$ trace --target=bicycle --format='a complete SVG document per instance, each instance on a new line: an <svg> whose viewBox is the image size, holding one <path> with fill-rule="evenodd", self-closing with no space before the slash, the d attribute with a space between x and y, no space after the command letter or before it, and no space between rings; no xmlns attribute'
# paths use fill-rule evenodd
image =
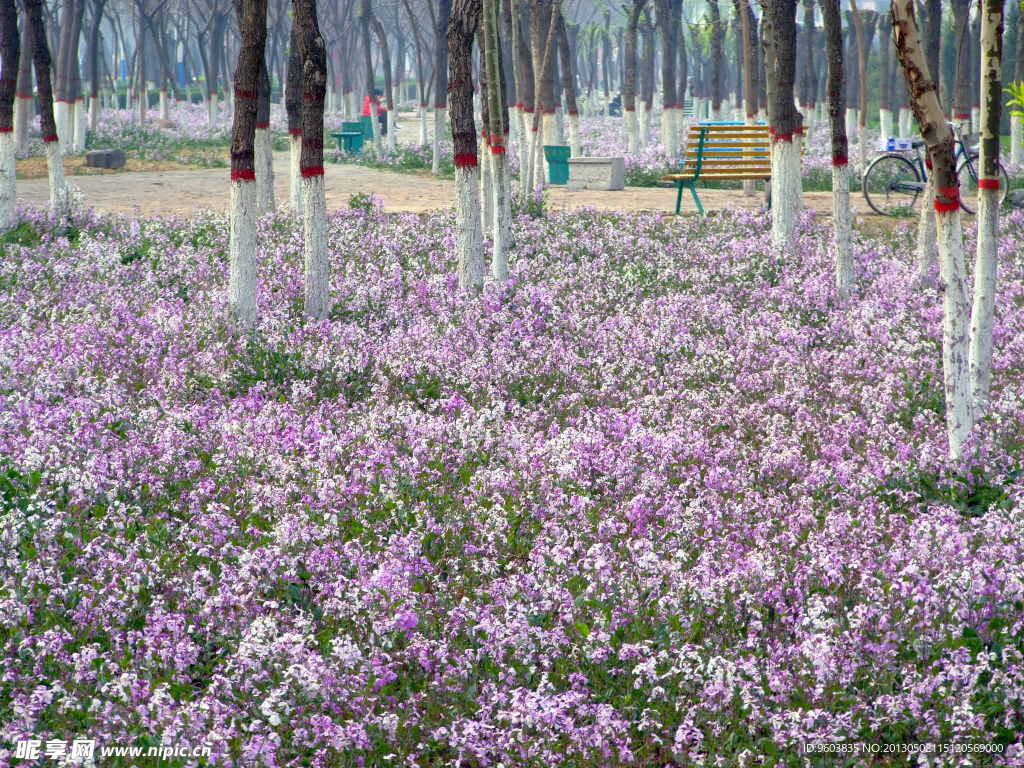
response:
<svg viewBox="0 0 1024 768"><path fill-rule="evenodd" d="M916 139L910 143L914 154L913 162L904 151L886 152L872 161L865 173L862 186L865 198L871 208L880 215L887 216L912 212L916 201L923 191L928 177L920 150L926 144L922 139ZM955 162L960 184L959 203L964 212L973 215L977 212L978 172L975 163L979 156L977 146L968 146L959 128L951 123L956 147ZM1009 191L1009 179L1004 167L999 163L1000 205L1004 201Z"/></svg>

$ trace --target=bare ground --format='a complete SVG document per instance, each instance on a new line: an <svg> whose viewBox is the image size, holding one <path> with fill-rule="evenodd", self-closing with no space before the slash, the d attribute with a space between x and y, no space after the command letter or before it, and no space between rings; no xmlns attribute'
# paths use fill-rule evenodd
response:
<svg viewBox="0 0 1024 768"><path fill-rule="evenodd" d="M226 169L204 170L177 170L174 163L130 173L101 172L91 175L75 175L76 163L64 161L69 182L80 188L88 205L107 212L146 216L161 215L190 215L202 209L226 210L229 202L229 175ZM328 209L346 207L353 193L371 193L381 196L386 211L418 213L455 204L455 186L453 181L376 170L353 165L327 164L325 168ZM598 209L674 213L676 191L664 188L629 188L617 192L570 191L562 187L548 187L548 200L552 208L571 208L592 206ZM746 197L739 191L701 190L699 194L706 210L717 210L729 204L756 209L762 202L762 197ZM48 201L49 190L43 164L41 169L25 168L43 177L19 180L18 193L23 200L40 205ZM287 206L289 199L289 158L287 153L274 153L275 195L279 206ZM831 192L809 192L805 194L806 205L826 215L831 212ZM683 197L681 213L696 213L692 198L687 192ZM852 203L860 214L871 213L862 199L855 197Z"/></svg>

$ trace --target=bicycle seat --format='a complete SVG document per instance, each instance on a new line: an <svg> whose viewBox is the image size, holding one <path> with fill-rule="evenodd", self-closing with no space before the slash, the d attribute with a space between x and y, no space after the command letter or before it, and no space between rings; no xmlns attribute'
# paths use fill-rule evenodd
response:
<svg viewBox="0 0 1024 768"><path fill-rule="evenodd" d="M925 146L926 142L922 139L913 139L911 143L912 148L915 149Z"/></svg>

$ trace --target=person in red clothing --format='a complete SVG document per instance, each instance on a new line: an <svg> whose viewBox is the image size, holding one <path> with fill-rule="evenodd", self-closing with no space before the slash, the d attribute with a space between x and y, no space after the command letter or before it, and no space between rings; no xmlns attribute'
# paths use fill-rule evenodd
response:
<svg viewBox="0 0 1024 768"><path fill-rule="evenodd" d="M381 106L380 101L382 94L381 89L375 89L374 94L374 102L377 106L378 114L378 120L380 124L380 132L382 136L387 135L387 110ZM362 114L365 116L371 116L370 96L366 95Z"/></svg>

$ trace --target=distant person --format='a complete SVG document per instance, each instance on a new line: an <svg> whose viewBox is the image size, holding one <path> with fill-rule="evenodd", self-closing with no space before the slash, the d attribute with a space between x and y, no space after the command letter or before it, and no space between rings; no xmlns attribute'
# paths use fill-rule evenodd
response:
<svg viewBox="0 0 1024 768"><path fill-rule="evenodd" d="M609 116L622 116L622 98L620 93L609 103L608 110Z"/></svg>
<svg viewBox="0 0 1024 768"><path fill-rule="evenodd" d="M378 121L380 125L380 132L382 136L387 135L387 110L381 106L380 101L382 94L381 89L375 89L373 96L374 102L377 106L378 114ZM363 116L371 116L371 109L370 96L368 95L364 99Z"/></svg>

